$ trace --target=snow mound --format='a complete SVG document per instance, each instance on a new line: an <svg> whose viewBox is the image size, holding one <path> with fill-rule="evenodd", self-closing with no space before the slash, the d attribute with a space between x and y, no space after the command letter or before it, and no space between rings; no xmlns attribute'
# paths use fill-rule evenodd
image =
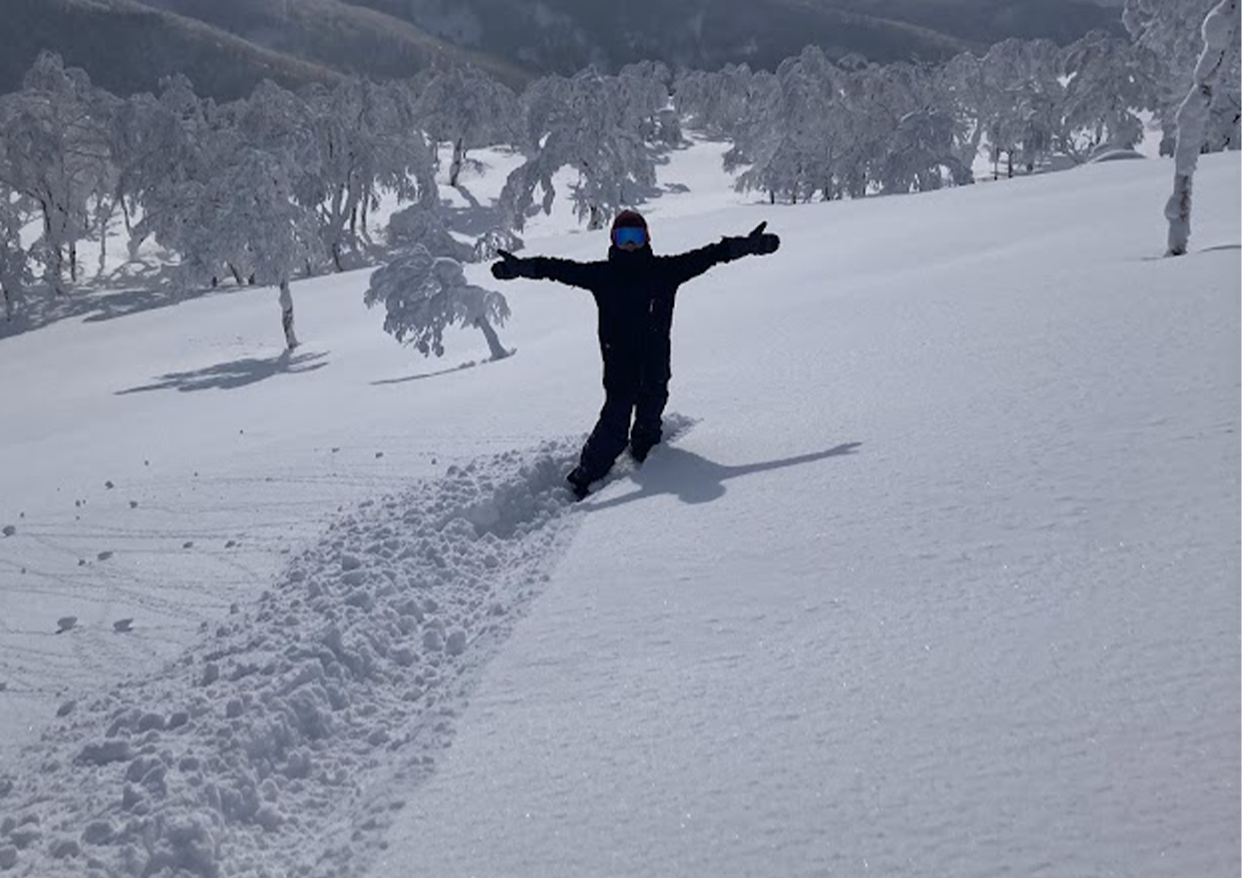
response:
<svg viewBox="0 0 1242 878"><path fill-rule="evenodd" d="M1097 164L1118 161L1137 160L1146 159L1146 156L1134 149L1117 148L1115 149L1110 149L1092 157L1089 161L1090 164Z"/></svg>
<svg viewBox="0 0 1242 878"><path fill-rule="evenodd" d="M238 607L193 649L154 678L126 681L99 695L81 697L24 756L17 775L0 779L0 867L20 876L116 876L229 878L275 876L348 876L361 870L402 802L393 791L408 791L431 773L478 673L549 579L548 573L575 528L564 475L576 460L580 439L566 439L450 467L443 478L416 485L402 495L367 502L331 526L321 541L303 553L249 612ZM691 425L689 418L669 417L670 438Z"/></svg>

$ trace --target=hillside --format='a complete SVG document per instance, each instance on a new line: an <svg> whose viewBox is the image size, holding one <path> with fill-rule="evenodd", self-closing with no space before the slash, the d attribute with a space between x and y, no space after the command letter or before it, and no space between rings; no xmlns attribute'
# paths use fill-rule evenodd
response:
<svg viewBox="0 0 1242 878"><path fill-rule="evenodd" d="M1090 0L821 0L833 6L918 25L982 46L987 46L1011 37L1023 39L1045 38L1060 44L1071 43L1090 30L1097 29L1125 35L1117 2L1111 8Z"/></svg>
<svg viewBox="0 0 1242 878"><path fill-rule="evenodd" d="M94 83L120 95L155 90L160 78L178 72L187 74L200 92L225 100L246 95L265 77L289 88L312 82L330 83L339 77L335 70L261 47L188 18L171 15L130 0L5 0L5 44L0 54L0 93L16 90L41 50L49 49L60 53L67 65L85 68Z"/></svg>
<svg viewBox="0 0 1242 878"><path fill-rule="evenodd" d="M348 0L353 3L417 22L445 36L497 56L516 60L539 71L570 73L592 63L609 69L638 60L657 59L670 64L712 69L731 62L747 62L753 67L772 68L809 44L818 44L834 56L858 53L878 62L917 58L936 61L963 50L968 44L949 35L918 26L800 0L673 0L660 4L658 14L635 14L635 8L621 4L549 0L535 5L518 0Z"/></svg>
<svg viewBox="0 0 1242 878"><path fill-rule="evenodd" d="M459 47L428 32L414 20L403 19L340 0L154 0L142 0L147 5L199 20L270 50L294 57L307 59L339 71L382 80L407 77L424 68L439 63L470 63L511 84L517 84L529 77L529 72L496 56Z"/></svg>
<svg viewBox="0 0 1242 878"><path fill-rule="evenodd" d="M40 49L52 49L116 94L154 89L161 75L184 71L202 92L220 99L246 94L265 75L289 87L351 73L377 79L402 78L439 62L470 62L515 87L544 72L569 74L591 64L610 70L633 61L657 59L670 64L712 69L732 61L770 69L808 44L818 44L834 56L856 53L878 62L919 59L934 61L1011 36L1050 37L1067 43L1092 27L1117 26L1118 14L1082 0L1049 0L1033 5L1003 0L943 0L937 3L887 0L675 0L660 4L659 14L635 14L634 8L610 3L549 0L534 5L520 0L128 0L8 0L9 43L0 58L0 93L16 88Z"/></svg>
<svg viewBox="0 0 1242 878"><path fill-rule="evenodd" d="M7 878L531 877L554 878L1087 875L1236 877L1239 870L1239 521L1240 156L1201 157L1190 255L1162 260L1169 161L1115 162L925 194L793 206L759 203L730 189L714 142L672 154L647 213L658 252L676 253L768 221L781 250L717 267L680 289L674 328L669 442L574 505L560 485L601 402L595 307L588 293L530 279L500 285L478 264L469 280L504 292L514 312L500 334L517 355L479 365L488 348L477 330L446 336L447 356L429 361L389 339L362 302L366 270L294 283L302 348L284 354L275 290L224 286L183 300L120 288L82 289L79 316L0 340L0 480L0 869ZM605 253L605 235L581 231L564 203L526 227L527 252L590 261ZM460 191L441 189L457 209L493 201L514 156L481 149Z"/></svg>
<svg viewBox="0 0 1242 878"><path fill-rule="evenodd" d="M249 9L256 28L244 35L213 26L218 16L205 14L202 19L130 0L6 0L6 45L0 55L0 93L15 90L41 50L56 50L69 65L84 68L95 83L119 95L155 90L161 77L177 72L188 74L200 93L224 100L247 95L265 77L291 88L314 82L330 83L349 73L379 79L407 77L428 66L444 61L471 62L512 85L526 81L527 75L513 66L449 45L405 23L329 0L304 0L288 5L290 14L276 22L276 2L244 0L239 6ZM227 3L196 5L179 3L189 12L206 12Z"/></svg>

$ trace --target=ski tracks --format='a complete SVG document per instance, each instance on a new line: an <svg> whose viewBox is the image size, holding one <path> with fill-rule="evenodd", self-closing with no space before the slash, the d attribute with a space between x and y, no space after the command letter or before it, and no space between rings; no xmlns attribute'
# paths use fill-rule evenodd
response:
<svg viewBox="0 0 1242 878"><path fill-rule="evenodd" d="M552 569L576 530L577 514L562 480L577 456L578 441L567 439L479 459L398 495L367 502L329 528L322 540L295 559L253 608L235 607L200 644L155 675L65 702L40 742L21 754L18 773L0 777L0 872L24 876L102 876L234 878L341 878L362 873L406 796L431 774L480 673L545 586ZM686 430L693 421L675 414L666 419L670 435Z"/></svg>

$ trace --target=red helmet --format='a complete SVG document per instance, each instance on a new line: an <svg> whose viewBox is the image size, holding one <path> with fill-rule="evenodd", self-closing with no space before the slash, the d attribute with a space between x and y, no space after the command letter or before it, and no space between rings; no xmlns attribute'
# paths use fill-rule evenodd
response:
<svg viewBox="0 0 1242 878"><path fill-rule="evenodd" d="M614 231L619 228L638 228L647 229L647 224L645 218L636 211L627 209L620 212L613 221L612 230Z"/></svg>

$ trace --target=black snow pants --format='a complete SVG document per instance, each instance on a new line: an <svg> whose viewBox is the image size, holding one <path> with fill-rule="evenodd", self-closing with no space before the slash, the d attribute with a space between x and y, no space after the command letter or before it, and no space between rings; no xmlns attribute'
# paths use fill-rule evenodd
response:
<svg viewBox="0 0 1242 878"><path fill-rule="evenodd" d="M662 437L662 415L668 400L668 380L653 376L649 381L642 378L637 382L610 386L605 385L605 401L596 424L581 452L580 461L581 474L586 482L595 481L605 475L628 444L636 458L643 459L653 446L659 443Z"/></svg>

